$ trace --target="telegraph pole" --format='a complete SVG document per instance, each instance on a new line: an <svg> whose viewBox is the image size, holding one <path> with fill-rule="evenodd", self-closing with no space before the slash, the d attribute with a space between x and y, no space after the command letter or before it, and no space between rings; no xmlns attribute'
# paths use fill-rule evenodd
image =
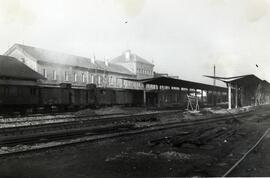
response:
<svg viewBox="0 0 270 178"><path fill-rule="evenodd" d="M216 75L216 68L214 64L214 77L213 84L215 88L216 84L216 77L215 79Z"/></svg>
<svg viewBox="0 0 270 178"><path fill-rule="evenodd" d="M216 67L214 64L214 72L213 70L214 74L213 85L213 91L212 95L213 99L213 105L216 106L216 95L215 97L216 93Z"/></svg>

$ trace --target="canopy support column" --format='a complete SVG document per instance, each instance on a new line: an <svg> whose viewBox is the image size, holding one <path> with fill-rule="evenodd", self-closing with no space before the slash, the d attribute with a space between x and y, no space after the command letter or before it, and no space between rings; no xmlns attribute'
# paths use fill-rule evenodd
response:
<svg viewBox="0 0 270 178"><path fill-rule="evenodd" d="M203 106L203 89L201 89L201 102Z"/></svg>
<svg viewBox="0 0 270 178"><path fill-rule="evenodd" d="M161 100L160 96L161 98L160 89L160 85L158 85L157 99L157 103L158 109L160 106Z"/></svg>
<svg viewBox="0 0 270 178"><path fill-rule="evenodd" d="M231 83L228 83L228 109L231 109Z"/></svg>
<svg viewBox="0 0 270 178"><path fill-rule="evenodd" d="M146 106L146 84L143 84L143 105Z"/></svg>
<svg viewBox="0 0 270 178"><path fill-rule="evenodd" d="M238 108L238 92L237 83L235 86L235 108Z"/></svg>

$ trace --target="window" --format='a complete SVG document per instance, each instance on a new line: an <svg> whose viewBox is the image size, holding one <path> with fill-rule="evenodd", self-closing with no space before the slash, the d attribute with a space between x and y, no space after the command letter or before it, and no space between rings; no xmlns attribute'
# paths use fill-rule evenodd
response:
<svg viewBox="0 0 270 178"><path fill-rule="evenodd" d="M82 73L82 81L84 84L85 80L85 75L86 74Z"/></svg>
<svg viewBox="0 0 270 178"><path fill-rule="evenodd" d="M86 83L89 83L89 72L87 70L86 79Z"/></svg>
<svg viewBox="0 0 270 178"><path fill-rule="evenodd" d="M68 81L69 80L68 73L69 72L65 71L65 81Z"/></svg>
<svg viewBox="0 0 270 178"><path fill-rule="evenodd" d="M46 79L47 77L47 72L45 68L43 68L43 75Z"/></svg>
<svg viewBox="0 0 270 178"><path fill-rule="evenodd" d="M57 80L57 77L56 72L57 71L53 70L53 80Z"/></svg>
<svg viewBox="0 0 270 178"><path fill-rule="evenodd" d="M25 58L21 58L21 60L24 64L25 62Z"/></svg>
<svg viewBox="0 0 270 178"><path fill-rule="evenodd" d="M74 72L74 82L77 82L77 74L78 73Z"/></svg>
<svg viewBox="0 0 270 178"><path fill-rule="evenodd" d="M90 82L93 83L94 83L94 75L91 74L90 77Z"/></svg>
<svg viewBox="0 0 270 178"><path fill-rule="evenodd" d="M109 79L109 84L112 85L113 85L113 77L111 75Z"/></svg>
<svg viewBox="0 0 270 178"><path fill-rule="evenodd" d="M101 84L101 77L102 76L98 75L98 84Z"/></svg>
<svg viewBox="0 0 270 178"><path fill-rule="evenodd" d="M123 80L123 88L126 88L127 86L127 81L123 79L122 82Z"/></svg>

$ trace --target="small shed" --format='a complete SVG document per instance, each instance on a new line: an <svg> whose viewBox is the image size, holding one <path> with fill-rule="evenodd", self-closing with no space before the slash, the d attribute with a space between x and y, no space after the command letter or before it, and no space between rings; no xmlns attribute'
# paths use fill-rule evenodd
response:
<svg viewBox="0 0 270 178"><path fill-rule="evenodd" d="M13 57L0 55L0 85L36 85L36 82L41 79L45 79L44 77L35 71L30 68L26 65L15 58Z"/></svg>

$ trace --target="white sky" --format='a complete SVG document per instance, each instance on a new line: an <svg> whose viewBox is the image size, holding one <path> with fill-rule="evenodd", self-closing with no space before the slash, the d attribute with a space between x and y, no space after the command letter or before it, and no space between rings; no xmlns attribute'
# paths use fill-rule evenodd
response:
<svg viewBox="0 0 270 178"><path fill-rule="evenodd" d="M269 10L270 0L0 0L0 53L2 54L15 43L22 43L48 49L89 57L95 54L98 59L102 60L106 57L112 58L119 55L128 48L142 57L154 62L156 72L166 72L172 75L179 75L181 79L190 80L199 82L212 83L210 79L202 77L203 74L213 74L213 65L216 64L217 76L232 76L252 73L263 79L270 81L270 38L270 17Z"/></svg>

